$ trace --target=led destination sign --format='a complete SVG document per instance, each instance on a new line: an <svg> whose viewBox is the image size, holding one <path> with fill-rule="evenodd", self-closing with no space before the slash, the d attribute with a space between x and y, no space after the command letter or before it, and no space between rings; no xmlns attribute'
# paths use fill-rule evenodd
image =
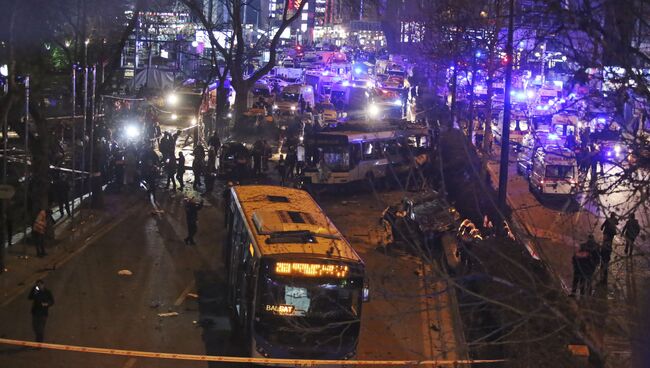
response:
<svg viewBox="0 0 650 368"><path fill-rule="evenodd" d="M323 264L288 262L277 262L275 268L275 273L279 275L291 275L311 277L328 277L343 278L348 276L349 271L349 267L345 265Z"/></svg>

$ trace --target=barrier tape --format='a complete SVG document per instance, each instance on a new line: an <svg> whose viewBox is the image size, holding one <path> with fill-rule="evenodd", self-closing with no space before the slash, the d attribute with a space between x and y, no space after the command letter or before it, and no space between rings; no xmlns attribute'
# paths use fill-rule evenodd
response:
<svg viewBox="0 0 650 368"><path fill-rule="evenodd" d="M227 356L219 356L188 354L165 353L142 351L89 347L70 345L47 343L39 343L35 342L0 338L0 344L57 350L86 353L147 358L194 361L228 362L231 363L247 363L298 366L311 366L334 365L346 366L371 365L410 366L432 366L466 364L479 364L505 362L505 359L482 360L368 360L323 360L258 358Z"/></svg>

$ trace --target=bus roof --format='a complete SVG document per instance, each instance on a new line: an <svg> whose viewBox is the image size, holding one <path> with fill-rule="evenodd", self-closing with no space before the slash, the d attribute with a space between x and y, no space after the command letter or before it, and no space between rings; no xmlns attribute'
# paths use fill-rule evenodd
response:
<svg viewBox="0 0 650 368"><path fill-rule="evenodd" d="M269 256L288 254L301 254L323 258L361 262L362 260L339 231L309 194L302 190L277 186L259 185L248 185L232 187L233 200L241 208L260 255Z"/></svg>

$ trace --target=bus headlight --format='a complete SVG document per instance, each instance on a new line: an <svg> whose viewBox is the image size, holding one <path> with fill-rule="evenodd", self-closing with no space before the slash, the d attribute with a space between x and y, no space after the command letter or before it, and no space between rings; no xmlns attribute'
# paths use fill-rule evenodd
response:
<svg viewBox="0 0 650 368"><path fill-rule="evenodd" d="M377 105L373 104L371 104L368 108L367 112L368 114L371 118L375 118L379 115L380 111L379 107Z"/></svg>

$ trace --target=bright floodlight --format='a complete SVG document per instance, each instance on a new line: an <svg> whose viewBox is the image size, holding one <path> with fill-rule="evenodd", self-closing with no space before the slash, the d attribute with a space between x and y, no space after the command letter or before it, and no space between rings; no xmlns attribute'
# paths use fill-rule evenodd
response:
<svg viewBox="0 0 650 368"><path fill-rule="evenodd" d="M171 114L171 120L177 120L178 116L175 114Z"/></svg>
<svg viewBox="0 0 650 368"><path fill-rule="evenodd" d="M379 115L380 111L379 107L377 105L373 104L371 104L368 108L367 112L370 118L375 118Z"/></svg>
<svg viewBox="0 0 650 368"><path fill-rule="evenodd" d="M191 120L191 124L194 125L198 124L197 123L197 118L195 117L194 116Z"/></svg>
<svg viewBox="0 0 650 368"><path fill-rule="evenodd" d="M360 74L362 73L362 69L360 68L355 68L355 72L356 74Z"/></svg>
<svg viewBox="0 0 650 368"><path fill-rule="evenodd" d="M167 95L166 100L167 104L171 106L175 106L178 102L178 95L174 93L169 93L171 94Z"/></svg>
<svg viewBox="0 0 650 368"><path fill-rule="evenodd" d="M137 126L133 125L129 125L125 127L125 132L128 139L133 139L137 138L140 134L140 131Z"/></svg>

